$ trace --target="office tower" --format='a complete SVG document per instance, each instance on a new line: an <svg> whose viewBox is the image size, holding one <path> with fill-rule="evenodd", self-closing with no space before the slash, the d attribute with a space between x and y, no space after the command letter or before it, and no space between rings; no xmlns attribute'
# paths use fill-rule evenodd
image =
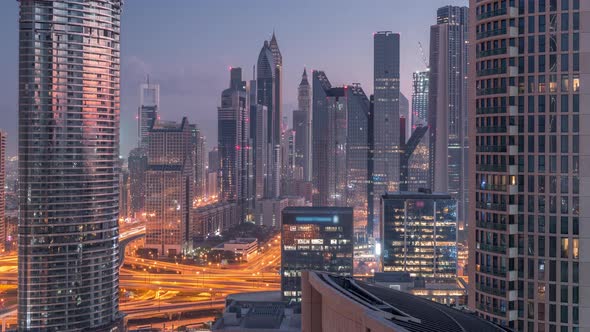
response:
<svg viewBox="0 0 590 332"><path fill-rule="evenodd" d="M332 87L324 71L312 71L313 104L313 126L312 131L313 143L313 180L314 191L313 206L346 206L346 153L347 125L347 106L344 87Z"/></svg>
<svg viewBox="0 0 590 332"><path fill-rule="evenodd" d="M5 196L6 174L6 133L0 130L0 252L3 252L5 250L7 230L6 224L5 207Z"/></svg>
<svg viewBox="0 0 590 332"><path fill-rule="evenodd" d="M217 147L213 147L208 153L208 171L211 172L218 172L219 168L219 152Z"/></svg>
<svg viewBox="0 0 590 332"><path fill-rule="evenodd" d="M405 145L406 141L406 132L407 118L403 116L400 116L399 122L400 146L400 152L403 153L403 146Z"/></svg>
<svg viewBox="0 0 590 332"><path fill-rule="evenodd" d="M138 109L138 131L139 147L147 148L147 144L146 138L150 129L153 124L159 117L158 113L159 109L159 85L157 84L149 83L149 76L145 84L141 84L140 89L140 105Z"/></svg>
<svg viewBox="0 0 590 332"><path fill-rule="evenodd" d="M306 144L305 140L308 138L306 134L309 128L307 126L307 114L303 111L297 110L292 111L292 127L295 133L295 143L296 141L295 150L295 176L294 180L304 181L306 173L305 167L306 169L305 152Z"/></svg>
<svg viewBox="0 0 590 332"><path fill-rule="evenodd" d="M118 301L119 295L119 248L118 244L119 172L119 109L120 17L122 4L121 0L57 1L21 0L20 4L19 63L19 157L18 298L18 325L20 331L73 331L122 330Z"/></svg>
<svg viewBox="0 0 590 332"><path fill-rule="evenodd" d="M303 179L306 181L311 181L312 158L311 151L311 123L312 117L311 108L312 102L311 91L311 87L308 80L306 69L304 68L301 81L298 87L298 110L293 112L293 128L296 132L297 156L297 166L303 168Z"/></svg>
<svg viewBox="0 0 590 332"><path fill-rule="evenodd" d="M376 194L374 208L379 209L379 196L385 192L398 190L400 146L399 137L400 62L400 35L388 31L374 33L374 131L373 174L374 190ZM378 216L380 212L376 211L373 215Z"/></svg>
<svg viewBox="0 0 590 332"><path fill-rule="evenodd" d="M282 56L278 47L277 41L274 32L271 41L265 41L259 55L256 70L257 70L256 95L257 104L267 108L266 124L256 123L257 128L261 126L266 128L267 144L268 146L266 168L264 172L266 176L264 192L262 196L266 198L274 198L279 196L280 192L280 150L281 122L282 116L281 109L282 95L281 91L282 75Z"/></svg>
<svg viewBox="0 0 590 332"><path fill-rule="evenodd" d="M428 188L429 184L428 179L429 164L428 143L428 127L419 125L414 131L411 136L405 144L402 144L402 153L400 159L400 191L406 191L415 192L422 188Z"/></svg>
<svg viewBox="0 0 590 332"><path fill-rule="evenodd" d="M344 87L347 114L346 125L346 165L345 169L346 173L346 206L354 208L354 225L355 229L362 228L361 233L365 233L370 220L369 215L369 196L370 192L369 181L369 155L371 134L370 127L371 116L370 115L370 102L360 84L356 83Z"/></svg>
<svg viewBox="0 0 590 332"><path fill-rule="evenodd" d="M284 184L292 183L297 176L295 172L296 170L295 163L296 157L296 153L295 149L296 145L296 132L292 129L286 128L282 133L281 138L282 174L282 179ZM283 190L280 192L284 192Z"/></svg>
<svg viewBox="0 0 590 332"><path fill-rule="evenodd" d="M282 213L281 258L281 288L283 299L289 302L298 302L301 298L301 273L305 270L328 272L343 276L352 276L353 270L353 209L342 207L286 207Z"/></svg>
<svg viewBox="0 0 590 332"><path fill-rule="evenodd" d="M426 126L428 123L429 95L429 69L413 73L412 105L412 117L411 121L412 125L412 132L418 125Z"/></svg>
<svg viewBox="0 0 590 332"><path fill-rule="evenodd" d="M202 199L206 194L206 155L205 151L206 145L206 141L200 129L197 125L191 125L192 140L193 146L193 159L195 167L195 173L194 177L195 187L195 196Z"/></svg>
<svg viewBox="0 0 590 332"><path fill-rule="evenodd" d="M249 186L250 176L249 172L250 160L250 130L249 126L250 118L250 109L248 105L248 95L246 87L246 82L242 80L241 68L231 68L231 74L230 87L222 92L221 105L218 109L218 146L220 165L220 195L221 199L238 203L239 207L242 212L242 217L246 216L246 212L253 209L253 197Z"/></svg>
<svg viewBox="0 0 590 332"><path fill-rule="evenodd" d="M201 239L201 240L210 236L218 236L225 230L237 224L239 217L237 203L231 202L218 202L194 208L192 212L190 229L193 239Z"/></svg>
<svg viewBox="0 0 590 332"><path fill-rule="evenodd" d="M480 315L518 331L590 331L590 318L586 313L590 303L587 294L589 281L587 252L583 244L590 232L587 228L590 185L587 140L590 129L588 118L590 51L588 20L590 13L590 1L537 1L497 3L493 1L470 1L470 47L469 76L474 79L469 85L469 130L473 147L470 154L469 247L469 305ZM512 25L513 19L521 23Z"/></svg>
<svg viewBox="0 0 590 332"><path fill-rule="evenodd" d="M400 92L399 103L399 115L401 120L401 118L405 119L405 123L404 132L407 134L403 136L407 139L411 133L411 117L412 115L410 111L410 104L408 99L404 94ZM406 142L404 141L400 141L400 144ZM402 137L400 134L400 138Z"/></svg>
<svg viewBox="0 0 590 332"><path fill-rule="evenodd" d="M148 164L146 175L146 194L145 211L147 215L145 248L154 250L160 256L175 256L185 252L191 241L191 236L188 225L192 208L194 187L194 166L192 158L192 138L191 127L184 117L181 122L163 121L157 120L150 129L147 154Z"/></svg>
<svg viewBox="0 0 590 332"><path fill-rule="evenodd" d="M130 188L131 202L130 207L132 215L133 214L144 212L145 202L145 188L146 174L148 166L148 162L146 150L141 148L136 148L131 150L128 159L128 166L130 181Z"/></svg>
<svg viewBox="0 0 590 332"><path fill-rule="evenodd" d="M468 7L444 6L437 11L437 24L431 26L429 86L429 100L428 123L430 127L430 153L431 163L430 172L431 190L438 192L448 192L458 200L458 218L460 223L464 223L466 205L467 167L467 137L466 133L467 113L467 74L467 45Z"/></svg>
<svg viewBox="0 0 590 332"><path fill-rule="evenodd" d="M403 192L389 193L382 196L381 203L383 212L381 226L382 242L381 271L386 272L408 272L413 277L418 277L444 279L457 277L457 201L447 194L430 193L426 190L422 192Z"/></svg>
<svg viewBox="0 0 590 332"><path fill-rule="evenodd" d="M120 179L119 186L119 219L123 220L131 216L131 204L130 179L130 175L128 169L121 169Z"/></svg>

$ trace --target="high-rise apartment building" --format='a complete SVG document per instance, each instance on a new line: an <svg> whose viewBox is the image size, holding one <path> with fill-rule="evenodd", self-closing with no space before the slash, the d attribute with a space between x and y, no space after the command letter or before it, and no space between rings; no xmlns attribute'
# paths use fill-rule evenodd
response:
<svg viewBox="0 0 590 332"><path fill-rule="evenodd" d="M289 302L297 302L301 300L301 273L306 270L329 272L343 276L352 276L353 270L353 209L342 207L286 207L282 213L281 258L281 288L283 299Z"/></svg>
<svg viewBox="0 0 590 332"><path fill-rule="evenodd" d="M471 0L470 5L470 53L469 76L469 130L471 134L469 222L469 305L481 316L518 331L590 331L589 296L588 251L584 244L590 234L586 227L590 213L590 172L588 154L590 79L590 2L585 0L513 1Z"/></svg>
<svg viewBox="0 0 590 332"><path fill-rule="evenodd" d="M222 92L221 105L218 109L218 146L220 166L219 179L221 199L238 203L243 221L247 213L254 209L254 199L250 176L251 172L250 121L250 108L248 102L248 95L245 81L242 81L242 73L241 68L231 68L231 74L230 87Z"/></svg>
<svg viewBox="0 0 590 332"><path fill-rule="evenodd" d="M145 248L155 250L159 256L170 256L183 254L192 242L189 230L190 216L192 209L194 186L194 174L192 134L190 125L187 119L183 118L181 123L156 120L149 132L147 154L148 168L146 174L146 187L145 210L147 216L146 223L146 231Z"/></svg>
<svg viewBox="0 0 590 332"><path fill-rule="evenodd" d="M146 149L148 143L146 138L153 123L158 119L159 103L159 94L160 88L158 84L150 83L148 77L148 81L140 86L140 105L138 109L138 133L139 147Z"/></svg>
<svg viewBox="0 0 590 332"><path fill-rule="evenodd" d="M374 121L373 181L375 193L374 197L376 201L374 205L375 209L379 208L379 196L388 191L397 191L399 179L400 138L399 129L400 69L400 35L389 31L374 32ZM379 216L378 210L374 215Z"/></svg>
<svg viewBox="0 0 590 332"><path fill-rule="evenodd" d="M5 250L6 242L7 231L5 211L5 198L6 176L6 133L0 130L0 252L3 252Z"/></svg>
<svg viewBox="0 0 590 332"><path fill-rule="evenodd" d="M429 87L428 95L429 99L428 123L430 127L429 140L431 190L438 192L447 192L453 195L458 200L458 220L463 224L466 213L467 167L467 81L468 7L446 6L437 10L437 24L431 26L430 36Z"/></svg>
<svg viewBox="0 0 590 332"><path fill-rule="evenodd" d="M202 199L206 194L206 165L207 157L205 149L206 149L206 140L202 133L200 129L196 124L191 126L193 149L193 157L195 168L194 183L195 181L195 196Z"/></svg>
<svg viewBox="0 0 590 332"><path fill-rule="evenodd" d="M298 110L293 112L293 128L296 132L296 149L297 153L296 166L303 169L303 180L307 181L311 181L312 156L311 139L311 124L312 118L311 107L312 103L311 86L309 83L306 69L304 69L301 81L298 87Z"/></svg>
<svg viewBox="0 0 590 332"><path fill-rule="evenodd" d="M122 330L122 317L119 312L119 260L118 229L119 195L120 30L121 0L56 1L34 0L20 0L19 37L19 214L18 241L18 325L20 331L75 331Z"/></svg>
<svg viewBox="0 0 590 332"><path fill-rule="evenodd" d="M380 258L381 272L408 272L413 277L419 277L441 279L453 278L457 276L457 202L450 195L424 192L397 192L383 195L381 200L382 210L381 235L382 253Z"/></svg>
<svg viewBox="0 0 590 332"><path fill-rule="evenodd" d="M280 174L281 164L280 147L282 114L281 110L282 96L282 56L279 49L275 34L274 33L270 41L265 41L259 55L256 70L257 70L256 93L256 104L267 108L266 124L256 123L257 132L261 126L266 130L266 135L267 161L263 172L266 176L264 192L261 196L268 198L274 198L280 196ZM255 144L262 144L260 141Z"/></svg>
<svg viewBox="0 0 590 332"><path fill-rule="evenodd" d="M130 205L130 209L132 214L140 213L144 211L145 203L145 188L146 174L148 166L147 154L145 149L141 148L134 148L130 153L127 161L130 180L130 194L131 198Z"/></svg>
<svg viewBox="0 0 590 332"><path fill-rule="evenodd" d="M412 131L419 125L426 126L428 122L429 96L429 69L413 73L412 106Z"/></svg>

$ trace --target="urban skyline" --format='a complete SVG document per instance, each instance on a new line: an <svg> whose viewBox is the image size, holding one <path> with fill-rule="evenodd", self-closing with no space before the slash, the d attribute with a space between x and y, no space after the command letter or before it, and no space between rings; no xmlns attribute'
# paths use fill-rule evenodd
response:
<svg viewBox="0 0 590 332"><path fill-rule="evenodd" d="M297 109L297 91L291 88L300 84L302 68L307 67L308 75L316 68L329 72L332 83L341 85L359 82L367 92L373 90L371 34L377 31L388 30L401 33L402 52L401 89L404 95L410 99L413 71L425 69L419 57L418 41L427 46L429 38L429 25L436 21L436 11L431 9L447 5L450 1L438 0L424 0L406 5L402 16L393 2L382 0L372 0L373 5L383 9L376 13L368 7L359 7L369 19L357 20L354 29L346 22L349 12L333 12L327 17L321 17L332 5L343 6L343 1L330 0L321 2L309 1L282 4L280 8L274 6L270 0L264 0L251 8L244 3L234 3L230 0L217 1L200 5L193 1L177 0L178 6L163 5L159 0L132 1L125 2L125 13L122 17L122 39L127 42L123 44L121 64L122 72L121 103L121 155L125 156L137 145L137 110L139 103L138 87L150 76L150 81L160 85L160 115L163 120L177 120L186 115L190 122L201 125L209 150L217 143L217 108L220 104L219 93L227 86L227 74L223 71L230 66L244 68L244 81L252 80L251 67L255 64L262 41L270 38L274 27L283 53L288 53L284 65L283 95L283 114L290 117L292 110ZM0 78L0 109L7 112L7 156L16 155L16 102L16 74L17 56L3 52L0 56L0 69L5 75ZM0 6L0 37L10 45L15 45L18 37L16 33L18 9L17 2L1 1ZM269 22L255 22L244 29L231 19L237 11L266 16ZM314 54L313 50L330 40L332 33L348 31L347 40L356 47L349 51L343 44L331 43L322 52ZM144 19L159 23L161 14L167 17L203 17L199 19L175 20L174 25L146 24ZM210 31L200 42L186 42L194 39L188 31ZM224 22L223 29L208 29L214 17ZM165 34L173 25L178 38L169 38ZM332 23L327 31L316 26L320 16L322 24ZM307 34L301 30L301 21L307 29L314 29L314 34ZM228 50L220 56L213 56L213 49ZM453 0L453 5L467 5L467 0ZM223 44L228 37L233 41L229 44ZM287 13L287 20L277 18ZM293 10L301 19L294 19ZM355 70L347 69L353 63ZM154 43L161 46L149 48ZM227 3L233 3L229 11ZM204 15L209 10L213 15ZM355 8L359 4L350 2ZM176 48L183 52L173 52Z"/></svg>
<svg viewBox="0 0 590 332"><path fill-rule="evenodd" d="M135 124L129 132L121 128L123 68L134 67L123 62L123 0L18 0L18 135L18 156L10 157L6 147L12 128L0 128L0 199L0 325L10 324L10 331L120 331L146 324L180 320L219 332L236 327L294 332L324 321L322 331L352 331L356 328L415 332L430 328L429 319L451 318L445 323L463 330L500 331L578 332L590 329L589 260L587 220L590 203L589 92L586 81L590 76L590 0L469 0L469 4L445 4L424 8L437 16L426 24L431 36L410 48L396 26L375 29L356 47L373 52L367 69L355 62L332 73L331 65L301 65L294 85L285 74L291 56L276 29L248 39L248 56L215 71L225 75L225 84L212 94L216 75L201 76L189 86L159 81L149 72L135 85ZM194 94L193 113L184 114L161 107L161 93L171 88L179 106L188 101L177 94L194 90L203 81L211 83ZM422 321L423 313L408 306L419 298L451 306ZM401 54L415 48L421 66L408 72ZM197 99L216 97L216 107L202 115L194 110L209 103ZM340 290L342 307L329 308L331 288ZM314 61L339 37L332 36L314 52ZM357 79L356 71L372 75L372 85ZM131 137L131 151L122 150L122 134ZM218 57L232 54L230 37ZM358 313L358 300L376 311ZM208 310L215 318L187 317ZM210 112L216 114L213 125L206 120ZM213 14L215 5L202 6ZM196 72L184 71L184 80ZM383 295L370 295L381 287ZM340 63L342 53L331 57ZM358 294L352 302L347 293ZM305 37L305 24L298 32Z"/></svg>

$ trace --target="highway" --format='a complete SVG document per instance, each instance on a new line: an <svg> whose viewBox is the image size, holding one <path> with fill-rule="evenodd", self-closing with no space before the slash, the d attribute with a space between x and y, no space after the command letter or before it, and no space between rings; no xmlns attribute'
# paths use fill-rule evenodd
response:
<svg viewBox="0 0 590 332"><path fill-rule="evenodd" d="M156 313L175 313L200 309L223 308L225 298L228 294L244 292L275 290L280 289L280 236L277 235L266 243L261 244L260 252L250 258L246 263L226 265L210 263L205 266L196 266L129 256L125 257L124 265L120 270L120 280L121 294L120 309L127 314L129 318L144 318ZM17 280L17 256L0 256L0 283L15 289ZM121 229L120 242L133 238L145 233L145 226L135 226ZM11 306L2 311L1 319L5 319L10 323L15 323L16 307Z"/></svg>

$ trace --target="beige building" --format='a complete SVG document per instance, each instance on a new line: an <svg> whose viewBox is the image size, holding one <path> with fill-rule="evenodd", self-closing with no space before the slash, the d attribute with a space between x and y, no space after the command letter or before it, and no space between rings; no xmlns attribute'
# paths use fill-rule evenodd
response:
<svg viewBox="0 0 590 332"><path fill-rule="evenodd" d="M302 307L301 332L314 332L318 331L327 332L404 332L451 331L504 332L509 330L479 318L471 313L460 311L444 305L401 292L356 281L351 278L335 276L331 274L305 271L302 275Z"/></svg>
<svg viewBox="0 0 590 332"><path fill-rule="evenodd" d="M513 1L487 0L470 0L470 61L468 77L472 78L469 94L470 171L469 226L469 304L480 316L519 331L590 331L590 215L590 68L590 0Z"/></svg>

